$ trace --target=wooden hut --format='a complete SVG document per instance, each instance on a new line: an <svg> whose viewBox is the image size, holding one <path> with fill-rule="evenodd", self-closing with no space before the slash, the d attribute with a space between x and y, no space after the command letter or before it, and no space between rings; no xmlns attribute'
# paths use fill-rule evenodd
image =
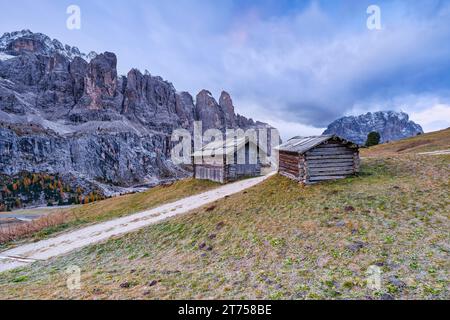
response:
<svg viewBox="0 0 450 320"><path fill-rule="evenodd" d="M345 178L358 172L360 163L359 154L359 146L334 135L322 135L324 136L301 137L295 137L291 139L277 148L279 152L279 174L283 175L304 184L309 184L316 183L321 181Z"/></svg>
<svg viewBox="0 0 450 320"><path fill-rule="evenodd" d="M196 151L193 156L194 179L210 180L221 183L226 183L247 177L261 176L261 153L258 146L246 137L236 139L232 138L222 141L212 142L206 145L200 150ZM262 156L266 156L265 152Z"/></svg>

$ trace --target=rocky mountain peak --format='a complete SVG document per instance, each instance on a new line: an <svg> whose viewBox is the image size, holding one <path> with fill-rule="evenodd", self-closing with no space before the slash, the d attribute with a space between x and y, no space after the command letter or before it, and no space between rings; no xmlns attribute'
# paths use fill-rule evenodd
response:
<svg viewBox="0 0 450 320"><path fill-rule="evenodd" d="M203 129L206 130L211 128L224 129L223 117L223 113L220 106L212 95L210 91L203 89L197 94L196 99L195 111L197 118L202 119L203 125Z"/></svg>
<svg viewBox="0 0 450 320"><path fill-rule="evenodd" d="M403 112L387 111L380 111L378 112L369 112L365 114L357 116L348 116L339 119L330 124L324 134L335 134L354 142L362 145L366 142L367 136L370 132L375 131L379 133L381 137L381 142L393 141L413 136L424 132L421 126L409 120L409 115Z"/></svg>
<svg viewBox="0 0 450 320"><path fill-rule="evenodd" d="M225 91L222 91L219 100L219 104L223 105L227 105L232 106L233 104L231 97L229 93Z"/></svg>
<svg viewBox="0 0 450 320"><path fill-rule="evenodd" d="M225 124L226 128L232 128L236 127L236 122L235 109L233 103L233 102L229 93L225 91L222 91L219 101L219 105L223 113L223 117Z"/></svg>
<svg viewBox="0 0 450 320"><path fill-rule="evenodd" d="M225 91L222 91L218 103L209 90L204 89L200 91L196 97L195 112L197 119L202 120L203 124L203 129L206 130L212 128L216 128L224 131L227 129L239 128L244 129L255 126L255 122L251 118L249 119L241 115L235 113L235 108L230 94ZM268 126L268 125L260 122L260 126Z"/></svg>
<svg viewBox="0 0 450 320"><path fill-rule="evenodd" d="M112 98L116 95L117 85L117 58L115 54L110 52L106 52L96 56L89 64L87 74L85 78L85 95L90 99L89 109L102 109L105 105L103 100Z"/></svg>
<svg viewBox="0 0 450 320"><path fill-rule="evenodd" d="M29 30L22 30L9 33L4 33L0 39L0 53L2 53L4 57L13 57L29 53L39 54L49 56L57 53L71 60L77 57L83 58L84 60L89 61L94 58L97 54L92 51L88 54L82 53L77 47L73 47L68 45L64 45L59 41L55 39L52 39L46 35L41 33L34 33Z"/></svg>
<svg viewBox="0 0 450 320"><path fill-rule="evenodd" d="M197 94L196 99L200 99L215 100L211 92L205 89L203 89Z"/></svg>
<svg viewBox="0 0 450 320"><path fill-rule="evenodd" d="M147 71L143 73L137 69L133 69L125 76L118 76L116 54L109 52L92 55L90 60L76 48L64 45L57 40L51 40L48 36L26 31L7 33L0 38L0 173L13 176L21 172L46 172L54 174L64 174L76 184L98 185L107 194L112 191L144 184L154 185L164 179L176 179L190 175L187 171L174 165L170 159L172 145L171 136L174 129L183 128L193 132L194 121L202 121L204 130L215 128L222 130L238 126L245 129L255 124L252 120L234 113L235 108L229 94L223 91L218 103L209 90L201 90L194 100L188 92L177 92L173 84L158 76L153 76Z"/></svg>

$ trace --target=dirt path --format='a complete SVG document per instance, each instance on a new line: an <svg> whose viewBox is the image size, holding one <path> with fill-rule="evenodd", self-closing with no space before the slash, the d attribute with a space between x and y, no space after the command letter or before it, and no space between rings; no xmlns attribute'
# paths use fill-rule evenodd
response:
<svg viewBox="0 0 450 320"><path fill-rule="evenodd" d="M446 155L450 154L450 149L448 150L441 150L430 152L419 153L419 155Z"/></svg>
<svg viewBox="0 0 450 320"><path fill-rule="evenodd" d="M149 210L87 227L48 239L14 248L0 253L0 272L1 272L24 266L36 261L40 261L68 253L76 249L89 245L103 241L115 236L131 232L177 215L183 214L233 194L254 186L262 182L274 173L266 176L244 180L229 184L207 192L192 196Z"/></svg>

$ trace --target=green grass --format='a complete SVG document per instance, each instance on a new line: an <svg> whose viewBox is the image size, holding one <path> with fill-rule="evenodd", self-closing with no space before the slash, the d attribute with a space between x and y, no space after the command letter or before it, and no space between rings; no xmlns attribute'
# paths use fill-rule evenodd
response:
<svg viewBox="0 0 450 320"><path fill-rule="evenodd" d="M378 299L384 294L389 294L398 299L448 299L449 262L449 176L450 156L425 156L404 155L388 158L371 158L363 160L361 176L338 181L303 187L286 178L276 176L244 192L218 201L210 206L108 241L46 262L40 262L26 268L0 274L0 298L89 299L206 299L210 298L227 299ZM78 265L82 271L82 291L69 291L66 287L66 267ZM366 270L376 264L382 269L382 289L374 292L366 287ZM405 284L400 288L388 280L394 276ZM13 281L19 277L26 279L21 282ZM157 285L148 285L155 280ZM130 284L126 289L124 283Z"/></svg>

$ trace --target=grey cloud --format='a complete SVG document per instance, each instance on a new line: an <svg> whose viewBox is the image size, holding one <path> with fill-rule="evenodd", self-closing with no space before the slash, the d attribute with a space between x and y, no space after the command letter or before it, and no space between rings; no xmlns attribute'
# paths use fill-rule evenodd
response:
<svg viewBox="0 0 450 320"><path fill-rule="evenodd" d="M178 90L188 90L195 93L204 88L209 89L216 97L223 88L232 94L238 112L256 118L272 118L282 121L293 121L317 127L324 127L330 122L358 107L378 105L382 108L397 107L391 104L397 97L409 94L433 94L439 96L450 86L450 24L450 6L440 6L423 18L411 3L409 10L422 19L413 20L386 20L383 31L371 32L365 26L365 10L361 12L360 24L336 25L337 19L314 3L303 11L292 14L265 19L243 14L238 18L232 16L227 5L217 9L209 5L205 9L198 5L185 6L167 16L166 9L145 11L144 15L148 18L142 36L155 49L142 52L136 49L135 55L152 73L161 75L173 82Z"/></svg>

